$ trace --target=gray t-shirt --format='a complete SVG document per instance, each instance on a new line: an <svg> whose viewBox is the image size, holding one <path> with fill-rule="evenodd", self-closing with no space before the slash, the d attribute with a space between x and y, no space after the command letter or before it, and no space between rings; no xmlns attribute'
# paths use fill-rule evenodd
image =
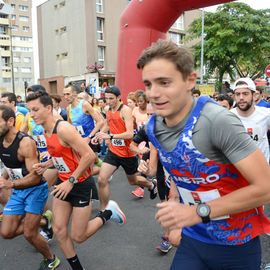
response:
<svg viewBox="0 0 270 270"><path fill-rule="evenodd" d="M241 160L246 157L257 149L257 146L246 132L240 120L237 116L221 106L208 101L203 108L199 117L192 131L192 141L194 145L199 151L202 154L209 159L222 164L233 164ZM173 127L168 127L164 122L162 117L156 117L155 132L155 136L165 151L171 151L174 149L188 119L197 102L197 99L193 99L193 104L188 114L180 123Z"/></svg>

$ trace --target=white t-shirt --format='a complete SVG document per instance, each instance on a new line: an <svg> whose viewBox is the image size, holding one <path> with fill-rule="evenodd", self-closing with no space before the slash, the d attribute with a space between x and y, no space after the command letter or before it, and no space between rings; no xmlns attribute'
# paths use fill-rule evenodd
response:
<svg viewBox="0 0 270 270"><path fill-rule="evenodd" d="M237 115L242 122L247 132L254 141L258 146L260 148L269 163L269 145L267 137L267 132L269 128L270 130L270 108L261 107L255 106L255 110L250 116L246 117L240 116L238 113L236 108L235 108L230 111Z"/></svg>

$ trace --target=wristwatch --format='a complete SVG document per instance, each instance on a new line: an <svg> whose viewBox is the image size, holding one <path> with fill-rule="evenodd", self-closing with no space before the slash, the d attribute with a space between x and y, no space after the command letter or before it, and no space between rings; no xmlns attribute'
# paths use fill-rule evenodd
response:
<svg viewBox="0 0 270 270"><path fill-rule="evenodd" d="M210 222L210 212L211 212L210 208L207 204L203 203L199 203L196 210L197 214L202 218L202 222L205 224Z"/></svg>
<svg viewBox="0 0 270 270"><path fill-rule="evenodd" d="M114 136L115 135L111 133L110 136L110 140L112 140Z"/></svg>
<svg viewBox="0 0 270 270"><path fill-rule="evenodd" d="M79 181L75 179L76 178L72 176L70 176L68 180L70 183L71 183L75 184Z"/></svg>

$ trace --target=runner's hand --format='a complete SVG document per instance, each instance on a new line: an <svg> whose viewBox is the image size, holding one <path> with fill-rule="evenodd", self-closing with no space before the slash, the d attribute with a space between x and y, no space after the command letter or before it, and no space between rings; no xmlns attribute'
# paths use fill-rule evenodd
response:
<svg viewBox="0 0 270 270"><path fill-rule="evenodd" d="M155 217L157 221L161 224L161 226L170 230L178 230L183 228L184 227L189 227L199 223L203 221L201 219L198 215L196 211L196 206L191 206L182 204L178 202L174 201L170 200L172 201L169 201L157 204L157 206L159 209Z"/></svg>
<svg viewBox="0 0 270 270"><path fill-rule="evenodd" d="M52 195L55 194L55 197L61 200L64 200L73 187L75 185L71 183L68 180L58 185L54 186L55 188L51 193Z"/></svg>
<svg viewBox="0 0 270 270"><path fill-rule="evenodd" d="M4 178L0 176L0 188L5 189L11 189L12 187L12 182L10 181L8 181Z"/></svg>
<svg viewBox="0 0 270 270"><path fill-rule="evenodd" d="M49 159L51 157L48 151L44 151L46 152L42 152L41 151L40 156L42 159L47 158Z"/></svg>
<svg viewBox="0 0 270 270"><path fill-rule="evenodd" d="M171 230L169 233L168 237L171 244L175 247L177 247L180 243L181 238L181 234L182 230L181 229L179 230Z"/></svg>
<svg viewBox="0 0 270 270"><path fill-rule="evenodd" d="M39 175L41 175L46 171L47 167L45 164L46 163L37 163L33 165L33 168L35 172Z"/></svg>
<svg viewBox="0 0 270 270"><path fill-rule="evenodd" d="M146 176L149 172L149 159L145 161L144 160L140 160L140 162L137 170L141 173L145 174Z"/></svg>

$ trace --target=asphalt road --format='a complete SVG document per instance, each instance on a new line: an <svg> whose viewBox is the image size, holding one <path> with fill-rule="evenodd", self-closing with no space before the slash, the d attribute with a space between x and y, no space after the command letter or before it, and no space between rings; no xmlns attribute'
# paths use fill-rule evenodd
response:
<svg viewBox="0 0 270 270"><path fill-rule="evenodd" d="M111 191L111 199L117 201L127 217L127 222L125 226L120 227L112 222L108 222L104 227L88 240L81 244L75 244L77 253L83 266L88 270L108 270L131 270L146 269L165 270L169 268L175 252L175 247L166 255L160 253L155 247L160 242L160 238L165 231L156 223L154 217L156 210L155 204L160 200L156 199L151 202L147 189L143 199L136 199L130 193L134 188L129 185L121 168L114 174L113 179L110 183ZM0 239L0 270L33 270L38 269L42 256L21 236L11 240ZM54 238L50 243L51 250L61 259L61 265L56 269L69 270L69 266L57 244L57 242ZM263 257L263 263L270 262L270 236L261 236L262 241ZM99 203L95 201L92 213L92 218L97 214L99 207ZM265 210L270 218L270 206L266 206Z"/></svg>

